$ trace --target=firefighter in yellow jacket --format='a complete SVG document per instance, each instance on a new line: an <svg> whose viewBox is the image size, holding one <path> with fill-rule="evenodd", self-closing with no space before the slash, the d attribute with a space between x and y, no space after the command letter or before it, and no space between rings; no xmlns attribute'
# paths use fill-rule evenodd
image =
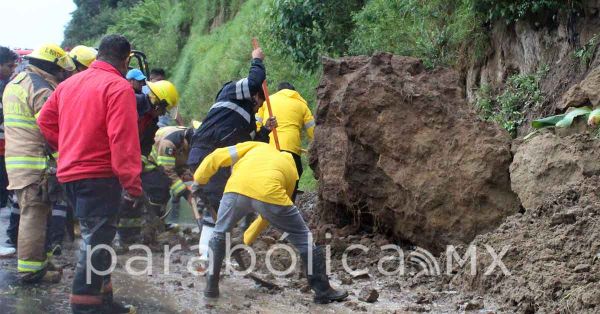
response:
<svg viewBox="0 0 600 314"><path fill-rule="evenodd" d="M36 117L45 102L60 81L67 77L67 72L75 69L74 63L64 50L54 44L45 44L28 55L29 65L7 85L3 97L6 144L6 166L9 179L8 189L15 190L21 212L18 239L18 271L23 282L36 282L42 279L46 273L48 264L45 248L45 243L47 218L50 211L50 203L47 197L48 153L47 144L36 123Z"/></svg>
<svg viewBox="0 0 600 314"><path fill-rule="evenodd" d="M320 303L344 300L348 295L346 291L333 289L330 285L326 271L325 257L322 248L313 246L311 234L301 215L291 200L298 174L291 153L281 152L269 144L258 142L244 142L233 146L217 149L203 160L194 175L195 182L201 186L207 183L214 174L222 167L232 167L232 173L227 182L218 211L218 216L212 237L209 242L210 262L207 275L207 283L204 293L205 297L214 298L219 297L219 283L221 266L226 250L226 233L231 231L238 221L249 213L258 212L276 228L289 234L288 239L300 253L309 284L315 293L314 302Z"/></svg>

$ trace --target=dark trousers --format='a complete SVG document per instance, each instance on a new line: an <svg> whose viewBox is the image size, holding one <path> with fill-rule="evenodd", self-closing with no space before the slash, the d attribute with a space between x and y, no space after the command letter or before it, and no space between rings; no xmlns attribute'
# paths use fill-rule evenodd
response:
<svg viewBox="0 0 600 314"><path fill-rule="evenodd" d="M52 215L49 221L47 241L49 246L59 245L63 242L65 234L66 228L66 223L68 219L69 215L70 209L65 203L61 202L53 202L52 207Z"/></svg>
<svg viewBox="0 0 600 314"><path fill-rule="evenodd" d="M46 246L46 250L52 249L52 246L62 244L65 233L67 220L72 219L72 211L68 206L61 203L54 202L52 206L52 213L51 218L47 220ZM11 204L11 212L9 220L9 225L6 232L8 237L7 243L16 246L18 237L18 233L20 216L20 209L17 201Z"/></svg>
<svg viewBox="0 0 600 314"><path fill-rule="evenodd" d="M97 179L87 179L65 183L66 194L69 200L74 207L75 216L79 218L81 234L83 240L72 286L71 303L72 309L76 313L83 309L100 308L104 304L112 301L112 286L110 278L110 274L102 276L98 275L92 271L88 281L87 261L89 260L94 269L101 271L107 270L111 266L112 257L108 251L103 249L93 250L96 246L101 244L110 246L116 234L118 219L118 211L121 195L121 186L116 178L101 178Z"/></svg>
<svg viewBox="0 0 600 314"><path fill-rule="evenodd" d="M9 225L6 232L8 238L7 243L16 248L18 238L18 234L20 215L20 209L17 201L13 201L15 202L11 202L11 212L9 220Z"/></svg>
<svg viewBox="0 0 600 314"><path fill-rule="evenodd" d="M292 155L297 169L299 179L301 178L303 171L301 156L289 151L285 151ZM299 180L296 181L296 182L294 191L292 196L292 200L294 203L297 195Z"/></svg>
<svg viewBox="0 0 600 314"><path fill-rule="evenodd" d="M0 156L0 208L6 207L9 195L7 188L9 181L8 183L8 178L6 170L5 161L5 156L1 155L3 156Z"/></svg>

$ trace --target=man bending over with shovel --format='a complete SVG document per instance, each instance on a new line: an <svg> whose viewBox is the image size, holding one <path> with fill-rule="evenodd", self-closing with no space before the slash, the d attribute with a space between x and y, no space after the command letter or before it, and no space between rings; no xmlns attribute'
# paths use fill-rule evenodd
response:
<svg viewBox="0 0 600 314"><path fill-rule="evenodd" d="M226 251L226 234L247 214L257 212L270 222L273 227L289 234L288 239L300 253L308 283L315 293L314 301L321 304L344 300L348 295L347 291L332 289L326 271L326 263L323 250L312 243L312 236L300 213L291 200L298 175L293 157L288 152L281 152L269 144L258 142L244 142L236 145L217 149L203 160L194 175L195 182L203 186L220 168L233 166L231 176L228 180L220 203L216 225L209 243L211 262L206 276L207 280L204 296L208 298L216 298L220 295L218 287L221 267Z"/></svg>

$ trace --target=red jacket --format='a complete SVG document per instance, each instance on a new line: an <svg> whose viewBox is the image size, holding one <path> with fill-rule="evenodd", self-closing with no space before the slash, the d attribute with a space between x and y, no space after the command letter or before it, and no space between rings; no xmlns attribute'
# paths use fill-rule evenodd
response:
<svg viewBox="0 0 600 314"><path fill-rule="evenodd" d="M122 186L131 196L138 196L142 194L140 174L141 170L141 156L137 125L137 115L134 91L118 70L108 63L96 60L89 69L71 77L59 85L44 105L37 120L40 129L50 145L59 151L57 177L61 183L85 179L117 176Z"/></svg>

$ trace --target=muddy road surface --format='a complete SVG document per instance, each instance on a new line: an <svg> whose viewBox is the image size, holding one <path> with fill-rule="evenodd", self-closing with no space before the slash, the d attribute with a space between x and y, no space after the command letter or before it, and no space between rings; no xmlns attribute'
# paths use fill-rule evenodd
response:
<svg viewBox="0 0 600 314"><path fill-rule="evenodd" d="M182 227L179 231L161 235L162 245L169 245L170 253L160 249L152 252L151 256L143 249L134 249L120 255L112 277L116 300L136 305L139 313L351 313L359 312L372 313L407 313L420 312L443 313L458 313L466 310L475 313L502 313L502 309L491 299L476 295L464 293L449 284L450 278L444 275L429 275L420 268L424 263L412 262L406 251L404 260L377 249L387 241L382 237L359 233L348 235L342 234L341 238L333 238L328 244L330 257L332 285L349 290L350 296L346 301L327 305L317 305L312 303L312 293L309 289L298 265L293 268L291 255L283 250L272 250L269 260L274 269L288 273L277 276L270 273L266 266L266 253L273 245L286 243L276 231L270 230L253 246L257 253L257 263L254 273L277 284L281 289L271 290L258 286L251 280L236 272L226 270L221 282L221 297L217 300L206 300L202 295L205 279L199 271L200 264L196 261L198 253L192 246L198 243L198 234L194 232L191 218L183 216L179 221ZM16 257L0 258L0 313L70 313L68 302L76 259L78 241L72 242L66 241L62 256L53 257L54 264L64 269L61 282L56 284L21 285L16 276ZM0 214L0 242L4 244L9 212L4 210ZM389 270L403 266L402 273L383 275L376 269L383 256L391 257L381 266ZM315 195L308 193L300 203L302 212L309 212L313 209ZM369 248L366 252L361 250L347 251L353 242ZM346 251L347 267L356 272L350 273L346 272L341 261ZM181 245L181 249L173 249L177 244ZM316 225L311 221L311 229Z"/></svg>

